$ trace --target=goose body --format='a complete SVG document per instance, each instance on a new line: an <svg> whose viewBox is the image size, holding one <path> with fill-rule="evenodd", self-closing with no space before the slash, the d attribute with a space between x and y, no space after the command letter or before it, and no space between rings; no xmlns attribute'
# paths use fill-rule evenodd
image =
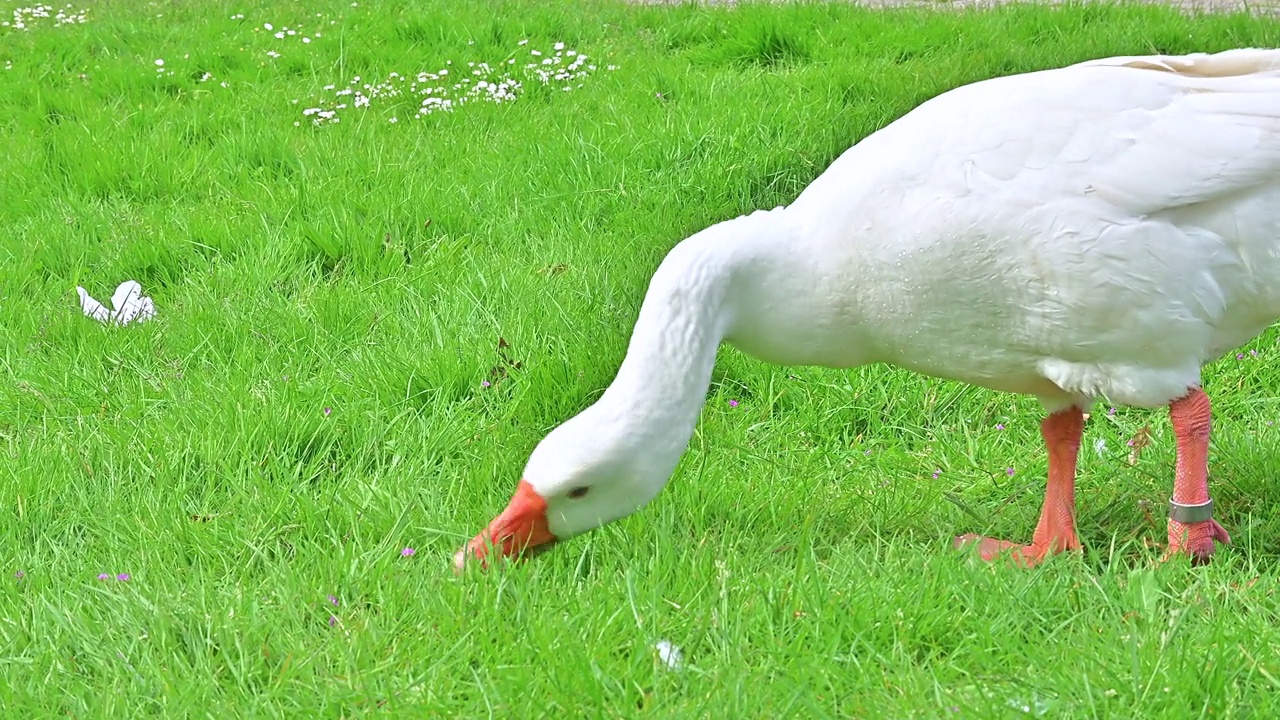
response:
<svg viewBox="0 0 1280 720"><path fill-rule="evenodd" d="M599 401L551 432L534 451L510 506L456 556L458 566L495 548L507 555L577 534L637 510L663 488L693 432L721 341L771 363L846 368L879 361L996 390L1037 396L1049 412L1043 427L1051 463L1045 509L1031 546L978 538L986 558L1008 549L1031 563L1054 551L1075 547L1073 482L1081 412L1096 398L1143 407L1169 406L1180 447L1169 548L1206 558L1226 533L1211 517L1204 467L1210 405L1199 389L1201 366L1252 338L1280 318L1280 50L1237 50L1212 55L1113 58L975 83L939 95L847 150L790 205L718 223L676 245L659 267L650 284L619 374Z"/></svg>

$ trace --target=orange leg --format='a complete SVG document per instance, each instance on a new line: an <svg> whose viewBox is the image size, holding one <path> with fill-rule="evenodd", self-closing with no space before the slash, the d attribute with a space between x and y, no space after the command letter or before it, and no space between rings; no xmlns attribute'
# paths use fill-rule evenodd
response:
<svg viewBox="0 0 1280 720"><path fill-rule="evenodd" d="M1197 388L1170 404L1169 413L1177 443L1175 481L1172 501L1183 506L1202 506L1210 500L1207 483L1207 466L1208 446L1211 427L1211 408L1209 399L1202 389ZM1181 522L1171 517L1168 522L1168 550L1166 558L1184 553L1189 554L1195 564L1207 562L1215 550L1215 541L1230 544L1229 535L1219 523L1211 518L1193 522Z"/></svg>
<svg viewBox="0 0 1280 720"><path fill-rule="evenodd" d="M1074 516L1074 488L1076 465L1084 421L1081 409L1075 406L1048 416L1042 423L1041 431L1048 450L1048 475L1045 500L1040 518L1030 545L1023 546L1006 541L969 534L958 537L955 542L956 548L976 541L981 555L986 560L993 560L1003 552L1010 551L1014 559L1027 566L1035 565L1049 555L1067 550L1077 550L1081 547L1075 531Z"/></svg>

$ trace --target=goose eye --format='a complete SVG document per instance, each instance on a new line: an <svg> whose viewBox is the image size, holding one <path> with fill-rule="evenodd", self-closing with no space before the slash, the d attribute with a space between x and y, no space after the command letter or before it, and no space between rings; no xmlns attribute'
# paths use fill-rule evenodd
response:
<svg viewBox="0 0 1280 720"><path fill-rule="evenodd" d="M587 495L590 489L589 487L584 486L582 487L578 487L573 489L568 492L568 497L572 499L579 499Z"/></svg>

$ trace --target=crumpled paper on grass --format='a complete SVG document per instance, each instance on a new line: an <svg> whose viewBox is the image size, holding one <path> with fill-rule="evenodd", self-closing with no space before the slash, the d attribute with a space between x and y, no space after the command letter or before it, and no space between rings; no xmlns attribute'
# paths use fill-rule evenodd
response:
<svg viewBox="0 0 1280 720"><path fill-rule="evenodd" d="M669 641L665 640L659 640L655 645L660 660L672 670L680 670L683 666L683 654L680 648Z"/></svg>
<svg viewBox="0 0 1280 720"><path fill-rule="evenodd" d="M85 315L103 323L114 323L125 325L135 321L141 322L154 317L156 313L152 299L142 294L142 287L137 281L130 280L120 284L111 297L112 310L108 308L88 294L84 287L76 286L82 309Z"/></svg>

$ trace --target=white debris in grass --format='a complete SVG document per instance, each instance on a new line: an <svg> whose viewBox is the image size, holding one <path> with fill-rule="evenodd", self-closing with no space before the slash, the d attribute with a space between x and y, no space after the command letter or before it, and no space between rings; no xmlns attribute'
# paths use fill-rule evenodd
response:
<svg viewBox="0 0 1280 720"><path fill-rule="evenodd" d="M76 10L72 4L68 4L61 9L57 9L50 5L42 5L31 7L22 7L14 9L12 15L12 21L0 21L0 27L8 27L18 30L28 31L37 26L50 24L54 27L85 23L88 9Z"/></svg>
<svg viewBox="0 0 1280 720"><path fill-rule="evenodd" d="M683 659L682 650L677 646L666 640L660 640L654 645L660 660L672 670L681 670Z"/></svg>
<svg viewBox="0 0 1280 720"><path fill-rule="evenodd" d="M122 283L118 286L111 299L112 308L108 308L88 294L85 288L76 286L83 313L87 316L103 323L112 323L123 325L136 321L141 322L153 318L156 314L154 303L150 297L144 295L140 284L132 279Z"/></svg>
<svg viewBox="0 0 1280 720"><path fill-rule="evenodd" d="M438 112L451 112L476 101L498 104L514 102L531 83L567 92L584 87L583 81L595 72L598 66L588 63L588 56L557 41L546 53L536 48L528 50L530 61L517 66L517 51L492 65L488 62L472 61L466 63L467 72L460 70L461 76L450 75L450 67L455 64L450 60L439 70L408 75L392 72L381 82L365 82L357 75L342 89L331 83L323 89L335 93L333 97L303 111L304 116L311 118L313 126L339 121L337 110L345 109L348 103L353 108L368 109L385 104L405 105L405 99L416 101L417 108L410 117L421 117ZM525 38L516 44L521 49L530 42ZM614 65L608 65L610 71L618 68Z"/></svg>

